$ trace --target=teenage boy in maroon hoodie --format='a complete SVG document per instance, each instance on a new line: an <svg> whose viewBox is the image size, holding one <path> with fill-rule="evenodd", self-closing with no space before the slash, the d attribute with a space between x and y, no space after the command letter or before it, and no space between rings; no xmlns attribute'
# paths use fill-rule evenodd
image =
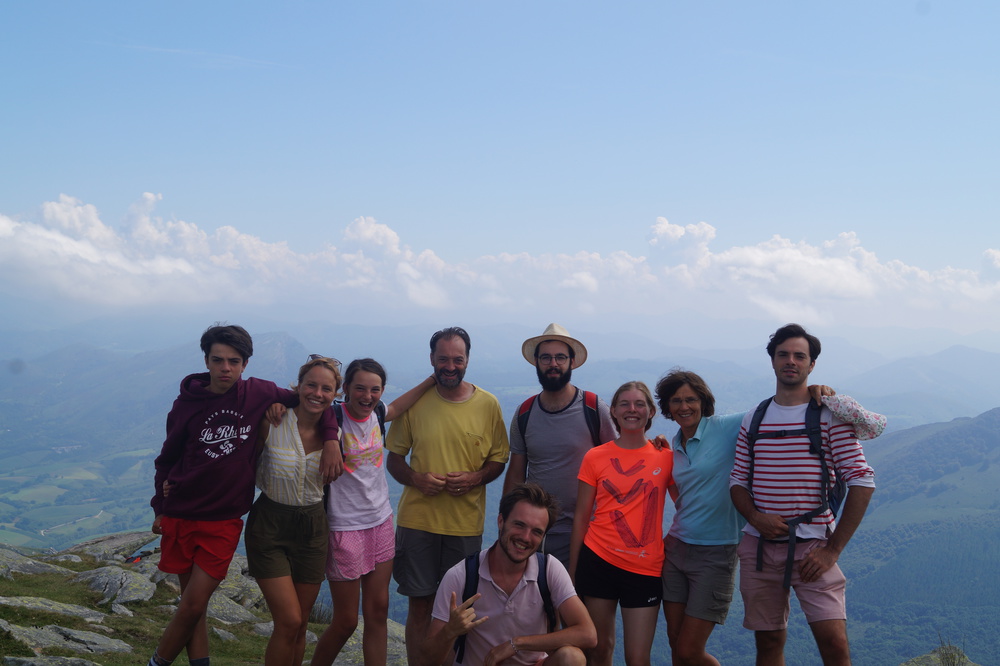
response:
<svg viewBox="0 0 1000 666"><path fill-rule="evenodd" d="M189 375L181 382L180 393L167 417L167 435L160 454L155 461L155 494L150 503L156 513L152 531L162 535L160 570L179 575L182 591L181 600L150 661L148 666L168 666L186 646L191 666L209 666L206 612L210 596L225 577L242 532L242 516L249 511L254 497L258 426L268 407L277 401L290 407L298 403L297 394L265 380L240 378L253 352L251 336L240 326L216 325L205 330L200 342L208 372ZM335 478L342 470L336 418L330 409L321 423L325 441L322 467L327 478ZM164 495L164 482L170 487Z"/></svg>

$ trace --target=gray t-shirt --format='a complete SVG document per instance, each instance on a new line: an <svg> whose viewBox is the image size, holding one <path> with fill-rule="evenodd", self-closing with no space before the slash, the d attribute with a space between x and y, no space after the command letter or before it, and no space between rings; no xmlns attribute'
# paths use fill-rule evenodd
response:
<svg viewBox="0 0 1000 666"><path fill-rule="evenodd" d="M567 535L571 532L576 503L578 484L577 477L584 454L595 446L583 412L584 408L583 390L578 389L575 398L568 406L557 412L548 412L541 407L540 401L536 398L531 408L524 439L519 432L516 413L510 424L510 449L512 454L518 454L527 456L526 480L537 483L550 493L556 496L560 503L559 517L548 535ZM602 399L598 398L598 412L600 420L601 443L614 440L617 436L608 407Z"/></svg>

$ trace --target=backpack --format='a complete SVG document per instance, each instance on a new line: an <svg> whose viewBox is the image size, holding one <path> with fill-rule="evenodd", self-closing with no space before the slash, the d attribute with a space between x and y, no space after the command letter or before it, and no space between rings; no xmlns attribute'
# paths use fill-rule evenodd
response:
<svg viewBox="0 0 1000 666"><path fill-rule="evenodd" d="M556 616L547 579L547 555L541 552L535 552L538 568L538 575L537 584L542 600L549 633L556 630ZM462 595L462 604L477 593L479 581L479 552L475 552L465 558L465 582ZM463 634L456 639L454 649L456 654L455 663L462 663L467 634Z"/></svg>
<svg viewBox="0 0 1000 666"><path fill-rule="evenodd" d="M384 442L386 431L386 405L381 400L375 406L374 411L377 417L381 434ZM343 401L335 400L332 404L338 423L338 428L343 422L344 414ZM329 498L330 492L330 483L324 484L324 494L323 501L324 509L328 511ZM341 439L340 446L343 457L343 443Z"/></svg>
<svg viewBox="0 0 1000 666"><path fill-rule="evenodd" d="M598 446L602 444L600 432L600 415L598 409L598 399L597 394L589 391L583 391L584 399L583 413L593 442L593 446ZM520 406L517 417L517 424L522 440L525 440L526 428L533 404L538 396L534 395L524 401Z"/></svg>
<svg viewBox="0 0 1000 666"><path fill-rule="evenodd" d="M811 399L806 409L805 427L797 429L769 431L765 434L768 439L783 438L803 435L807 435L810 441L809 452L819 457L821 472L821 505L802 515L786 521L789 528L788 555L783 584L786 589L790 587L796 540L796 527L800 524L809 524L815 518L830 510L836 517L847 491L846 483L839 472L835 470L835 482L831 484L829 478L829 471L823 448L821 421L822 405ZM748 477L748 488L752 489L755 457L754 450L756 441L761 438L759 429L766 411L774 398L764 399L756 408L747 433L747 441L749 462ZM762 570L763 537L758 541L757 572Z"/></svg>

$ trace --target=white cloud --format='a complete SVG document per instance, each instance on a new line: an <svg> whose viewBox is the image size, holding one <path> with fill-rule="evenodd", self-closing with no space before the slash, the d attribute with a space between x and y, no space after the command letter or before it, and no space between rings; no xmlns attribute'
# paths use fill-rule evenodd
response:
<svg viewBox="0 0 1000 666"><path fill-rule="evenodd" d="M662 244L674 243L687 237L698 243L708 243L716 237L716 228L704 222L700 222L694 225L681 226L672 224L664 217L657 217L655 222L651 229L652 237L649 242L654 246Z"/></svg>
<svg viewBox="0 0 1000 666"><path fill-rule="evenodd" d="M120 230L105 224L95 207L65 195L43 205L37 222L0 216L0 291L54 303L70 300L104 306L211 304L264 308L310 306L318 302L358 308L359 317L372 322L397 322L429 312L453 312L464 317L508 321L522 320L525 312L545 312L548 320L560 321L560 315L621 320L624 325L683 325L671 318L684 309L714 317L821 323L874 323L913 326L937 325L962 330L1000 327L1000 250L984 249L982 271L950 269L930 270L896 261L884 262L863 246L860 236L847 230L817 245L775 236L750 245L713 249L717 230L705 222L681 227L659 217L652 227L651 256L636 256L612 247L606 252L483 254L464 263L449 263L429 248L410 248L393 229L369 217L356 218L343 228L343 247L328 245L300 254L283 242L271 243L227 225L210 232L182 220L164 220L154 214L162 195L145 193L131 206ZM682 252L669 261L663 256L668 247Z"/></svg>

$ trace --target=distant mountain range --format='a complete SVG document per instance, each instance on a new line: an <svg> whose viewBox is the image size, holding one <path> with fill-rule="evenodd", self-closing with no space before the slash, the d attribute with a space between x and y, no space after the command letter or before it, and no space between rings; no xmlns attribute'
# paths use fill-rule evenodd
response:
<svg viewBox="0 0 1000 666"><path fill-rule="evenodd" d="M828 341L813 378L859 398L868 407L890 416L890 432L865 446L877 474L878 489L868 516L841 561L850 579L851 636L858 664L899 663L938 646L939 635L961 646L976 663L1000 663L1000 569L1000 417L999 354L958 346L925 356L888 360L876 353ZM120 329L107 345L94 344L94 330L75 338L71 331L49 332L27 340L0 332L0 348L17 351L0 360L0 542L29 547L60 547L104 533L149 527L152 460L162 443L165 417L183 375L203 369L197 330L179 344L159 329L142 338L138 323L129 336ZM747 410L772 391L774 380L762 345L746 350L705 351L663 347L646 337L621 342L595 335L588 363L575 374L575 382L606 397L624 380L639 378L651 384L671 366L681 365L704 375L716 394L720 412ZM248 373L288 384L309 352L325 353L345 360L371 354L389 369L389 399L430 373L426 331L407 326L396 329L319 325L299 331L257 334ZM497 395L508 419L523 398L539 390L533 369L519 355L521 341L537 332L523 327L488 327L474 331L468 379ZM752 637L740 627L741 608L736 604L729 623L713 635L712 645L725 664L744 664L752 650ZM814 663L816 659L807 627L792 624L788 663ZM671 432L671 423L658 418L653 431ZM489 497L495 507L500 484L493 484ZM155 349L144 348L151 339L159 343Z"/></svg>

